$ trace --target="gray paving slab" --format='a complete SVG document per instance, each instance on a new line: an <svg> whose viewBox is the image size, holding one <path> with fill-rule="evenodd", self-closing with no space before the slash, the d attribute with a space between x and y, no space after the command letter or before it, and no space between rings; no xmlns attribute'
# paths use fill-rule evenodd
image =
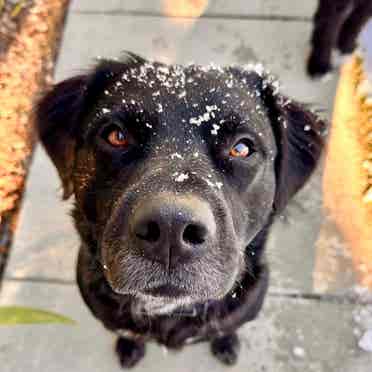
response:
<svg viewBox="0 0 372 372"><path fill-rule="evenodd" d="M69 76L90 65L95 56L118 56L123 49L131 50L153 58L184 63L194 60L199 63L246 63L253 59L266 62L269 68L280 76L288 93L301 100L319 103L330 111L335 88L335 78L327 83L314 83L306 79L303 69L303 61L306 54L306 41L309 37L309 25L302 22L272 22L215 20L205 19L179 24L165 18L97 16L70 13L57 69L57 81ZM74 267L78 241L66 212L70 205L60 202L59 182L52 166L42 151L37 151L30 173L19 226L6 275L19 278L36 277L70 281L74 279ZM313 290L313 270L316 254L314 247L321 221L321 204L320 171L292 205L285 219L278 221L268 247L268 256L272 264L272 284L276 289L309 292ZM279 32L282 37L277 41Z"/></svg>
<svg viewBox="0 0 372 372"><path fill-rule="evenodd" d="M46 278L73 281L75 277L75 262L79 245L79 240L73 228L72 219L68 216L72 206L70 202L62 202L62 195L61 186L56 171L44 152L37 148L27 183L24 200L19 219L19 225L5 275L21 278Z"/></svg>
<svg viewBox="0 0 372 372"><path fill-rule="evenodd" d="M238 364L228 370L259 372L265 371L286 372L304 371L321 372L368 372L372 362L372 355L358 349L357 342L363 329L353 320L372 310L345 304L321 303L313 301L269 297L259 319L241 328L242 349L241 356ZM13 304L43 308L61 313L71 317L78 322L76 326L40 325L9 327L2 327L0 341L1 372L55 372L78 371L85 372L120 371L113 350L114 337L110 334L91 316L80 298L77 288L73 285L38 284L24 282L20 283L6 281L3 288L0 305ZM227 370L210 355L208 344L202 344L188 347L178 353L168 352L154 344L149 344L146 358L137 366L136 371L151 371L204 372L208 370L218 372Z"/></svg>
<svg viewBox="0 0 372 372"><path fill-rule="evenodd" d="M361 32L360 42L365 62L364 65L370 81L372 81L372 20L370 20L365 27L362 33Z"/></svg>
<svg viewBox="0 0 372 372"><path fill-rule="evenodd" d="M204 12L205 15L236 15L240 16L253 15L307 17L312 17L316 8L317 0L300 1L284 0L279 1L273 0L236 0L232 1L220 0L210 0ZM72 3L72 11L85 12L132 12L132 11L167 14L167 5L173 2L169 0L140 0L136 1L130 0L108 0L104 1L96 0L74 0ZM184 8L182 8L185 15L192 14ZM186 3L186 1L176 1L175 3Z"/></svg>
<svg viewBox="0 0 372 372"><path fill-rule="evenodd" d="M57 71L57 81L80 71L92 64L92 60L98 56L119 57L121 50L129 50L153 59L157 59L166 62L188 63L192 61L202 64L214 63L224 65L233 63L244 64L254 61L263 62L269 70L278 75L283 83L285 91L298 99L319 105L329 110L332 106L336 82L336 76L326 83L310 81L306 76L304 68L304 61L308 52L308 42L311 30L311 24L302 22L222 20L210 19L186 20L179 22L163 17L123 17L112 15L84 15L71 13L69 17Z"/></svg>
<svg viewBox="0 0 372 372"><path fill-rule="evenodd" d="M317 292L320 287L314 288L314 272L316 268L316 262L318 255L316 246L323 218L321 192L321 166L310 181L305 187L295 198L290 204L282 217L277 219L274 225L266 247L267 255L271 270L271 285L273 289L283 291L289 291L298 290L302 292ZM344 291L343 282L336 282L334 287L329 288L329 292L336 293Z"/></svg>

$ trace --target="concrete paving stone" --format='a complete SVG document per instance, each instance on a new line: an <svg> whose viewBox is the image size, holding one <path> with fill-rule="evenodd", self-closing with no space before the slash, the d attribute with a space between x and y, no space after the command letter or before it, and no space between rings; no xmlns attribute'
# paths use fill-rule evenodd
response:
<svg viewBox="0 0 372 372"><path fill-rule="evenodd" d="M120 17L70 14L67 25L57 70L57 81L70 76L91 64L94 56L118 56L122 49L127 49L155 58L183 63L193 60L199 63L246 63L253 59L262 60L281 77L289 94L294 95L297 99L320 103L330 111L335 87L335 79L323 84L307 81L303 71L303 63L310 26L305 23L220 21L206 19L178 24L164 18L124 18ZM41 149L36 154L29 176L25 199L18 230L7 270L7 276L20 277L40 277L46 279L73 280L76 251L78 246L78 240L67 213L70 205L60 201L59 183L54 168ZM283 221L278 221L268 247L268 254L272 269L272 285L281 290L312 291L312 272L316 254L314 246L321 221L321 175L319 171L306 189L298 196ZM276 35L279 31L282 36L278 43Z"/></svg>
<svg viewBox="0 0 372 372"><path fill-rule="evenodd" d="M321 188L321 166L310 181L300 193L295 197L281 217L277 219L273 227L266 247L267 257L270 265L271 273L271 285L274 290L286 291L299 290L303 292L313 292L314 274L316 258L318 253L316 249L316 244L319 234L320 228L323 218L322 211ZM333 294L345 290L336 285L332 289Z"/></svg>
<svg viewBox="0 0 372 372"><path fill-rule="evenodd" d="M260 316L257 320L246 325L239 331L242 341L242 351L238 364L228 370L259 372L265 371L286 372L304 371L319 372L366 372L371 370L372 355L357 348L358 337L353 334L359 332L358 325L353 320L357 314L363 314L363 308L356 309L351 305L273 297L269 297ZM10 327L2 327L0 338L0 355L2 372L17 372L116 371L120 371L113 350L114 336L104 330L100 323L93 318L81 300L77 288L73 285L37 284L33 283L5 281L0 301L0 305L15 304L40 308L58 312L73 318L78 324L74 326L52 325L33 325ZM167 371L184 372L188 371L203 372L209 370L218 372L227 370L210 355L208 343L186 347L183 351L175 353L171 352L166 353L164 349L155 344L150 343L144 360L136 368L137 372L150 370Z"/></svg>
<svg viewBox="0 0 372 372"><path fill-rule="evenodd" d="M208 5L204 13L206 15L228 15L247 16L251 15L272 16L312 17L316 8L317 0L298 1L284 0L279 1L271 0L236 0L232 1L220 0L210 0ZM74 0L72 3L72 11L85 12L113 12L117 11L126 12L144 12L166 14L166 4L173 2L170 0L140 0L136 1L130 0L107 0L103 2L99 0ZM189 14L186 9L185 14Z"/></svg>
<svg viewBox="0 0 372 372"><path fill-rule="evenodd" d="M360 42L363 52L364 62L365 68L369 78L370 82L372 82L372 20L370 20L365 27L362 33L361 32Z"/></svg>
<svg viewBox="0 0 372 372"><path fill-rule="evenodd" d="M37 149L35 153L29 177L28 177L25 196L19 219L19 227L17 231L5 275L9 275L21 278L27 277L50 278L73 281L75 277L75 262L79 245L78 237L73 228L72 220L69 215L71 208L71 202L62 202L62 194L61 187L57 173L49 159L41 149Z"/></svg>
<svg viewBox="0 0 372 372"><path fill-rule="evenodd" d="M306 77L304 63L308 50L308 41L310 37L311 25L303 22L220 20L210 19L188 20L179 21L166 18L146 17L123 17L111 15L85 15L70 13L64 37L63 46L58 64L57 81L90 67L97 56L118 57L121 51L126 50L138 53L146 57L167 62L188 63L192 61L202 64L214 63L224 65L233 63L244 64L254 61L263 62L268 69L280 77L286 92L294 97L330 110L332 106L336 83L336 76L327 82L313 82Z"/></svg>

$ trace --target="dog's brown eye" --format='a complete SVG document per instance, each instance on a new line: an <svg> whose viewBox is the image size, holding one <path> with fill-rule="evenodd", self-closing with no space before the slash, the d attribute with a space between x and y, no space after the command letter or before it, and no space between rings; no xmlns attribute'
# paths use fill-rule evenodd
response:
<svg viewBox="0 0 372 372"><path fill-rule="evenodd" d="M106 139L108 142L110 144L115 147L125 147L129 144L128 139L124 132L119 128L115 128L115 129L110 130L106 137Z"/></svg>
<svg viewBox="0 0 372 372"><path fill-rule="evenodd" d="M242 140L238 142L231 148L229 155L230 154L231 157L236 157L245 158L251 155L253 151L253 150L248 142L249 141Z"/></svg>

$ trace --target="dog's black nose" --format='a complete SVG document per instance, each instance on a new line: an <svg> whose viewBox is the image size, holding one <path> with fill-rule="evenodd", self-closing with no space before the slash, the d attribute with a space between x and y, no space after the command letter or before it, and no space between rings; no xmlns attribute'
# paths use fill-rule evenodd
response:
<svg viewBox="0 0 372 372"><path fill-rule="evenodd" d="M132 218L131 228L132 238L136 241L136 245L147 259L163 263L168 269L176 264L200 257L204 252L206 247L214 242L216 231L216 226L214 217L211 209L207 203L195 197L179 197L159 196L150 200L146 200L137 207Z"/></svg>

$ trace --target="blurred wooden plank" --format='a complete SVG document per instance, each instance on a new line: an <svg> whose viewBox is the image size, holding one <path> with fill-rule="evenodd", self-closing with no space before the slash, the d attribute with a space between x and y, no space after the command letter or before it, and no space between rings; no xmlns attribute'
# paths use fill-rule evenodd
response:
<svg viewBox="0 0 372 372"><path fill-rule="evenodd" d="M327 155L325 165L323 190L324 194L324 204L329 214L339 227L349 245L354 267L358 275L360 284L372 288L372 203L364 203L363 198L371 182L368 169L363 166L370 155L368 148L369 137L372 132L372 106L366 99L366 93L360 89L365 77L360 57L355 56L352 60L344 65L341 72L341 76L338 88Z"/></svg>

